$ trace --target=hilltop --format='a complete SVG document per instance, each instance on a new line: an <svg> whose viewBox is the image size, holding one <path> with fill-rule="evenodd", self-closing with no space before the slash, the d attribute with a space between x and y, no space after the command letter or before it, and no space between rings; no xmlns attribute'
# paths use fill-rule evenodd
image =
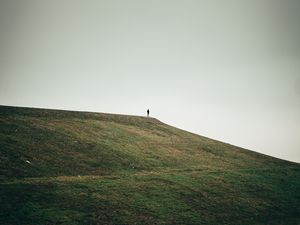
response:
<svg viewBox="0 0 300 225"><path fill-rule="evenodd" d="M204 137L167 125L154 118L112 114L0 106L0 201L0 224L300 224L300 165Z"/></svg>

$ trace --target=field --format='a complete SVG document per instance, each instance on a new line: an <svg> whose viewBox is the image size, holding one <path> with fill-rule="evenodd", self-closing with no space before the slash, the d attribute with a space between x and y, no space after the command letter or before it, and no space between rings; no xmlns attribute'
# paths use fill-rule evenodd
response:
<svg viewBox="0 0 300 225"><path fill-rule="evenodd" d="M25 108L0 106L0 225L23 224L67 224L216 224L300 224L300 164L289 162L190 133L165 124L154 118L98 113Z"/></svg>

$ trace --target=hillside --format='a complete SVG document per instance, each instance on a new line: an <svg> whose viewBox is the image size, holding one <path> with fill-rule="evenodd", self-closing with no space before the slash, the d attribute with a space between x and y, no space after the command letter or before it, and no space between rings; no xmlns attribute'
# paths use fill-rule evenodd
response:
<svg viewBox="0 0 300 225"><path fill-rule="evenodd" d="M153 224L300 224L300 165L261 154L187 132L165 124L154 118L86 112L80 112L0 106L0 224Z"/></svg>

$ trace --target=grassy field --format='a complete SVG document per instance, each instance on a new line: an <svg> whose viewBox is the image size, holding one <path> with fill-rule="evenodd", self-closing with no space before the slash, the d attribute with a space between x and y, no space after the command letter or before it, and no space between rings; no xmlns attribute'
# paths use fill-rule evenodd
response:
<svg viewBox="0 0 300 225"><path fill-rule="evenodd" d="M261 154L187 132L165 124L154 118L96 113L10 107L0 106L0 225L23 224L69 224L208 224L300 224L300 165Z"/></svg>

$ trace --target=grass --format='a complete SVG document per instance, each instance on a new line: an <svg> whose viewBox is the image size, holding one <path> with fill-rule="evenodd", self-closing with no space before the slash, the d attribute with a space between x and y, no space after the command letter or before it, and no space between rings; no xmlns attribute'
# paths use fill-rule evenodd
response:
<svg viewBox="0 0 300 225"><path fill-rule="evenodd" d="M37 109L0 106L0 141L1 145L0 158L0 224L6 225L17 224L152 224L300 224L300 164L278 159L190 133L167 125L153 118L95 113Z"/></svg>

